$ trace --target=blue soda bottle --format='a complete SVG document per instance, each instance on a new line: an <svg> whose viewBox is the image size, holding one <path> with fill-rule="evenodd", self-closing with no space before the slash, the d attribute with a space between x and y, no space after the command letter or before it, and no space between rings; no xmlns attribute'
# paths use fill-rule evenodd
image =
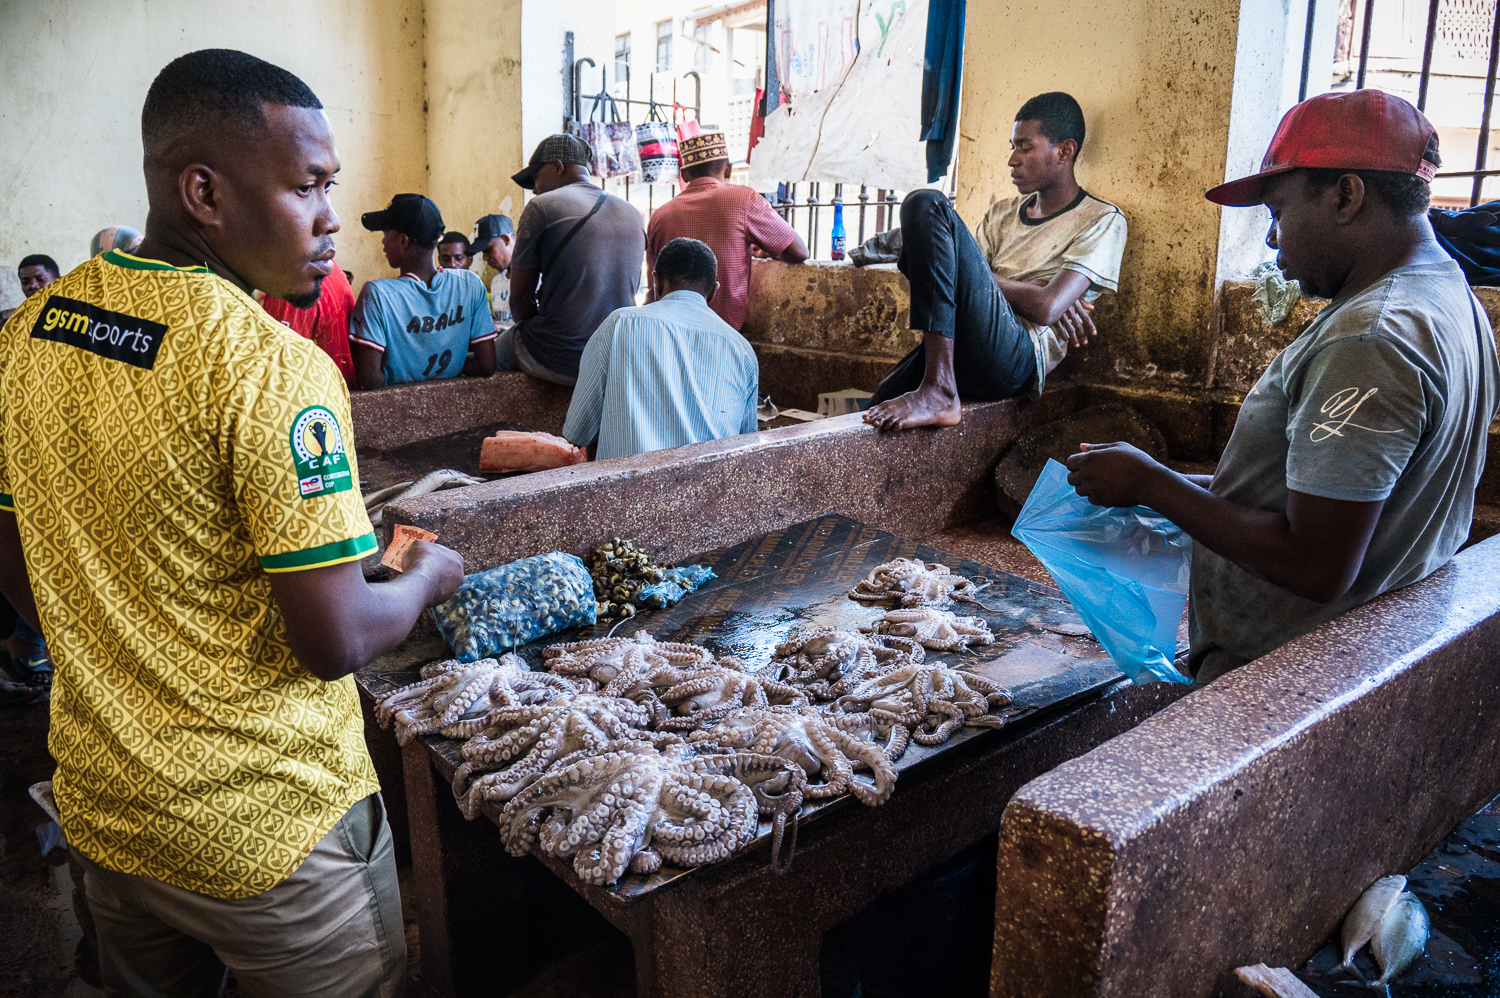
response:
<svg viewBox="0 0 1500 998"><path fill-rule="evenodd" d="M835 261L844 260L846 256L846 232L843 220L843 203L835 203L834 207L835 213L833 225L831 231L831 259Z"/></svg>

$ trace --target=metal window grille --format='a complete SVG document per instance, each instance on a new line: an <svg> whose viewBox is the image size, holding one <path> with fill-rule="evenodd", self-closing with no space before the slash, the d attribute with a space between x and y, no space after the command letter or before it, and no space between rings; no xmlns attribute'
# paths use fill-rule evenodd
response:
<svg viewBox="0 0 1500 998"><path fill-rule="evenodd" d="M673 21L669 19L657 23L656 56L655 72L670 72L672 67L672 47Z"/></svg>
<svg viewBox="0 0 1500 998"><path fill-rule="evenodd" d="M1410 99L1430 117L1443 134L1446 147L1441 150L1445 166L1434 181L1434 202L1462 203L1464 186L1470 207L1483 201L1485 179L1500 175L1500 171L1488 167L1498 63L1500 59L1500 4L1495 0L1321 0L1338 5L1335 37L1333 90L1376 88ZM1307 98L1318 0L1309 0L1303 45L1299 100ZM1473 169L1462 169L1472 160Z"/></svg>

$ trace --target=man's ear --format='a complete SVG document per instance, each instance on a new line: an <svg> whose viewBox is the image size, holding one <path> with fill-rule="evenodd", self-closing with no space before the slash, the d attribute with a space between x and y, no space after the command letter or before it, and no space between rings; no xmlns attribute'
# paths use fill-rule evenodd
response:
<svg viewBox="0 0 1500 998"><path fill-rule="evenodd" d="M1338 198L1336 212L1339 222L1348 222L1358 215L1366 196L1365 186L1361 178L1355 173L1347 173L1340 176L1337 184Z"/></svg>
<svg viewBox="0 0 1500 998"><path fill-rule="evenodd" d="M1059 159L1062 162L1076 162L1076 159L1079 147L1077 141L1069 138L1063 140L1057 144Z"/></svg>
<svg viewBox="0 0 1500 998"><path fill-rule="evenodd" d="M178 177L179 195L186 212L201 225L208 227L217 226L219 207L218 203L220 178L213 169L203 164L192 164L182 170Z"/></svg>
<svg viewBox="0 0 1500 998"><path fill-rule="evenodd" d="M705 295L705 302L710 304L721 287L721 283L716 281L713 288Z"/></svg>

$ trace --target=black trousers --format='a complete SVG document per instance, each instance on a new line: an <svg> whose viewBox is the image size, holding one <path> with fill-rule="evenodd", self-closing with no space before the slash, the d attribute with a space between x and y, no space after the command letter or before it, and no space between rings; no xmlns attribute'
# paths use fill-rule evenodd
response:
<svg viewBox="0 0 1500 998"><path fill-rule="evenodd" d="M958 395L965 400L992 401L1015 396L1038 375L1032 339L996 285L988 264L976 242L943 193L932 190L919 190L908 195L901 206L902 250L897 266L910 282L910 328L939 333L954 340L954 368ZM925 370L925 348L918 344L882 381L871 402L880 403L920 387Z"/></svg>

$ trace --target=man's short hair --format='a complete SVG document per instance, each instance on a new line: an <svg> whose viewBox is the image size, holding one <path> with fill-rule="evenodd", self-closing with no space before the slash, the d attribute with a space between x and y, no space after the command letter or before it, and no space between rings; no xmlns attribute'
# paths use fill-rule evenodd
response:
<svg viewBox="0 0 1500 998"><path fill-rule="evenodd" d="M44 254L32 254L23 258L18 265L17 270L39 266L45 268L54 279L60 277L60 268L53 258Z"/></svg>
<svg viewBox="0 0 1500 998"><path fill-rule="evenodd" d="M468 249L468 240L466 236L455 231L450 231L443 234L438 244L445 244L457 242L464 244L466 253Z"/></svg>
<svg viewBox="0 0 1500 998"><path fill-rule="evenodd" d="M676 285L684 285L701 291L706 295L713 290L717 281L717 260L711 248L704 242L694 239L682 237L670 240L656 258L655 271L658 279L665 279Z"/></svg>
<svg viewBox="0 0 1500 998"><path fill-rule="evenodd" d="M1430 205L1431 188L1429 182L1414 174L1390 171L1352 170L1333 168L1302 168L1314 190L1322 190L1336 183L1341 176L1352 173L1360 178L1366 190L1384 203L1397 217L1408 218L1426 214ZM1438 137L1435 132L1429 140L1422 158L1436 168L1441 166Z"/></svg>
<svg viewBox="0 0 1500 998"><path fill-rule="evenodd" d="M1039 122L1041 131L1054 145L1071 138L1081 151L1085 135L1085 121L1080 105L1071 95L1063 92L1048 92L1034 97L1024 103L1016 115L1015 121L1034 120Z"/></svg>
<svg viewBox="0 0 1500 998"><path fill-rule="evenodd" d="M323 106L314 93L295 74L246 53L229 49L204 49L181 56L162 69L148 90L141 117L143 143L147 162L167 166L173 150L183 140L203 131L222 135L253 136L268 130L264 104L317 109Z"/></svg>

